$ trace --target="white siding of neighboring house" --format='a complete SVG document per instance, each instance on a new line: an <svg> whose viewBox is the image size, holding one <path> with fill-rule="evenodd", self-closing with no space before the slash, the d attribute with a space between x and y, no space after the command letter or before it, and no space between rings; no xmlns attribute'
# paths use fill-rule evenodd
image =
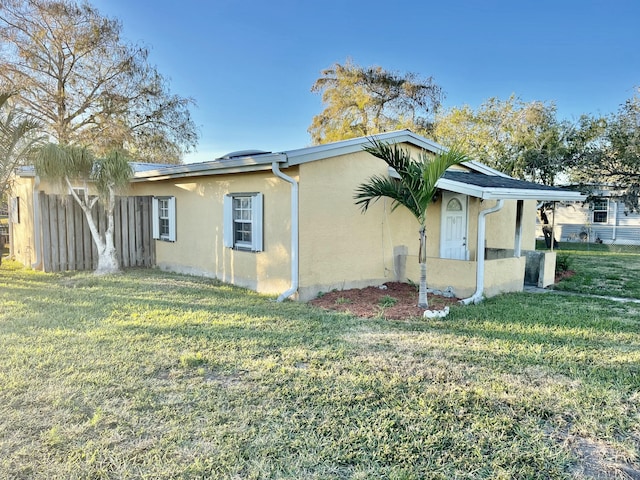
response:
<svg viewBox="0 0 640 480"><path fill-rule="evenodd" d="M635 245L640 245L640 214L628 212L624 203L613 198L609 198L607 213L607 223L594 222L594 215L590 203L575 202L571 204L557 204L555 215L555 225L554 229L556 239L560 241L577 242L596 242L599 238L604 244ZM541 225L538 221L537 236L542 237Z"/></svg>

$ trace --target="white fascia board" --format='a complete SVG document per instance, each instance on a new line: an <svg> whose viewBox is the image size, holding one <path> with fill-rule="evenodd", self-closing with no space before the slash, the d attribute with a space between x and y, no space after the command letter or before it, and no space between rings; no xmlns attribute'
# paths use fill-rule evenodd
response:
<svg viewBox="0 0 640 480"><path fill-rule="evenodd" d="M508 175L504 173L490 167L478 161L473 160L471 161L461 163L470 169L480 173L508 178L513 178Z"/></svg>
<svg viewBox="0 0 640 480"><path fill-rule="evenodd" d="M419 136L408 130L400 130L391 132L352 139L299 149L284 152L288 159L288 166L291 166L346 154L354 153L362 150L364 146L370 144L370 138L389 143L407 143L434 153L439 153L447 149L434 142L429 141Z"/></svg>
<svg viewBox="0 0 640 480"><path fill-rule="evenodd" d="M444 178L440 178L436 183L436 187L438 188L456 193L463 194L479 198L483 198L482 196L483 192L482 188L474 185L458 182L452 181Z"/></svg>
<svg viewBox="0 0 640 480"><path fill-rule="evenodd" d="M550 201L577 201L584 200L586 197L578 192L565 192L553 190L521 189L511 189L506 188L502 189L484 189L483 195L482 199L527 200Z"/></svg>
<svg viewBox="0 0 640 480"><path fill-rule="evenodd" d="M30 165L28 166L24 166L18 167L15 171L16 176L24 178L31 177L35 177L36 173L35 166Z"/></svg>
<svg viewBox="0 0 640 480"><path fill-rule="evenodd" d="M236 159L220 160L168 167L136 173L131 181L135 182L164 180L174 178L215 175L255 171L270 170L273 161L282 162L287 158L281 154L269 154L252 157L245 157Z"/></svg>
<svg viewBox="0 0 640 480"><path fill-rule="evenodd" d="M483 187L463 183L441 178L436 184L438 188L483 199L525 200L558 201L579 201L583 200L587 197L579 192L567 191L546 190L532 189L515 189L505 188Z"/></svg>

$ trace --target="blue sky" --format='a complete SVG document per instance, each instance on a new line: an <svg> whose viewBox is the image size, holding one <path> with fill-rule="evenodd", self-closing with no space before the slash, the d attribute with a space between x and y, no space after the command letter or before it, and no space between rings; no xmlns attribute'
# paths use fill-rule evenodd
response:
<svg viewBox="0 0 640 480"><path fill-rule="evenodd" d="M555 101L560 118L575 119L582 113L603 114L614 112L640 85L640 2L633 0L558 0L464 1L460 0L385 2L377 0L264 0L91 0L103 14L121 19L126 39L150 47L150 60L169 81L172 92L195 99L197 106L191 111L202 135L197 152L186 157L185 162L210 160L233 150L256 149L279 151L310 145L307 129L322 107L320 96L309 91L322 70L349 59L362 66L377 65L398 73L412 72L425 77L432 76L445 92L445 108L467 104L475 108L491 96L506 99L513 93L525 100Z"/></svg>

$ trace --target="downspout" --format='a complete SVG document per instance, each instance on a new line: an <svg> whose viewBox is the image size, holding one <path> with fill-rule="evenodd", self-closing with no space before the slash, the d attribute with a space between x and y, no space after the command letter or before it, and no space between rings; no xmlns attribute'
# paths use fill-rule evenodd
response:
<svg viewBox="0 0 640 480"><path fill-rule="evenodd" d="M291 287L277 297L277 302L282 302L297 292L299 284L299 217L298 182L293 178L283 173L280 169L279 163L275 160L272 164L272 172L278 177L291 184L291 259Z"/></svg>
<svg viewBox="0 0 640 480"><path fill-rule="evenodd" d="M504 201L503 199L499 199L493 207L480 211L478 215L477 249L476 258L477 267L476 274L476 291L472 296L459 301L464 305L468 305L472 303L476 304L481 302L483 298L484 284L485 250L486 216L490 214L498 211L503 207Z"/></svg>
<svg viewBox="0 0 640 480"><path fill-rule="evenodd" d="M33 218L34 226L34 236L35 258L35 262L30 266L34 269L40 269L42 261L41 256L41 232L42 228L40 214L38 189L40 182L40 177L36 174L33 190L33 210L34 214Z"/></svg>

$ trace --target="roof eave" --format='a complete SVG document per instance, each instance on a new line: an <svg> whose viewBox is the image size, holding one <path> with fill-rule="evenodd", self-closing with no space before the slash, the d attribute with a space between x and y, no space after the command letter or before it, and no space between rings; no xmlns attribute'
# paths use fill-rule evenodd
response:
<svg viewBox="0 0 640 480"><path fill-rule="evenodd" d="M271 165L274 161L281 162L286 160L286 156L279 154L269 154L256 156L225 160L217 160L195 164L191 164L167 167L159 169L140 172L136 173L132 180L133 182L154 181L188 177L231 174L243 172L263 171L271 169Z"/></svg>
<svg viewBox="0 0 640 480"><path fill-rule="evenodd" d="M19 177L25 178L29 178L36 177L36 172L35 167L31 166L20 166L22 167L18 167L15 171L15 175Z"/></svg>
<svg viewBox="0 0 640 480"><path fill-rule="evenodd" d="M579 192L537 189L521 189L507 188L485 187L449 180L441 177L436 184L438 188L487 200L493 199L514 200L560 201L581 201L587 197Z"/></svg>
<svg viewBox="0 0 640 480"><path fill-rule="evenodd" d="M358 152L362 150L364 146L369 144L371 139L391 143L408 143L428 151L435 153L446 151L446 148L434 142L428 140L408 130L395 131L347 140L293 150L286 151L285 153L288 159L288 165L291 166L314 161L326 158Z"/></svg>

